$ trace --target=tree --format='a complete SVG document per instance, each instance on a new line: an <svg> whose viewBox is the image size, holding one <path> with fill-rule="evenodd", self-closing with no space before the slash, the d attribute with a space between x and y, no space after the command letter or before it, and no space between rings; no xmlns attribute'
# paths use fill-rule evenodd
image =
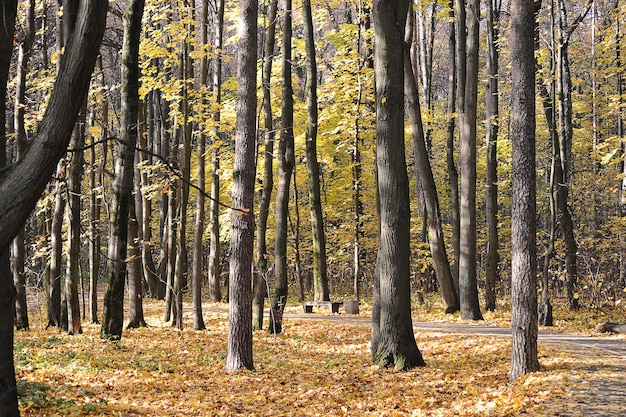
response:
<svg viewBox="0 0 626 417"><path fill-rule="evenodd" d="M252 268L254 221L253 210L256 163L256 80L258 0L244 0L240 3L237 69L238 83L235 136L235 158L233 170L231 230L230 252L228 352L226 359L226 370L233 371L243 369L253 369L252 342Z"/></svg>
<svg viewBox="0 0 626 417"><path fill-rule="evenodd" d="M87 93L89 83L105 28L107 1L86 1L81 4L75 32L69 42L61 59L61 67L47 108L37 133L21 159L0 174L0 324L0 399L0 414L10 417L19 416L13 357L13 322L15 291L8 265L8 252L9 244L23 226L55 170L57 163L67 149L74 122ZM6 82L13 41L16 2L5 2L5 29L0 36L0 83L3 96L0 103L6 103ZM0 133L0 167L6 165L6 153L4 123L0 123L3 127ZM3 106L0 113L4 117Z"/></svg>
<svg viewBox="0 0 626 417"><path fill-rule="evenodd" d="M275 333L280 333L282 329L282 317L287 298L288 287L287 282L287 244L288 224L289 190L295 162L293 119L293 109L292 66L291 62L292 54L292 0L284 0L284 7L282 74L283 77L282 94L281 128L279 138L278 164L279 172L278 185L276 195L275 266L274 270L276 282L275 292L271 307L269 331Z"/></svg>
<svg viewBox="0 0 626 417"><path fill-rule="evenodd" d="M276 33L276 19L278 0L271 0L267 14L268 27L265 39L262 74L262 87L263 98L262 103L264 132L264 147L263 158L264 164L262 186L259 199L259 211L257 224L256 249L256 270L254 279L253 320L253 327L259 330L263 328L264 304L267 293L268 260L266 232L273 185L273 153L275 136L273 122L273 117L270 92L272 67L273 62Z"/></svg>
<svg viewBox="0 0 626 417"><path fill-rule="evenodd" d="M411 127L415 163L418 179L421 183L429 229L429 241L435 272L443 298L446 312L451 313L459 310L459 302L452 275L443 237L443 232L436 187L428 154L422 121L420 101L414 74L410 59L409 42L407 38L405 49L404 76L405 90L408 100L408 110ZM411 27L410 21L407 26Z"/></svg>
<svg viewBox="0 0 626 417"><path fill-rule="evenodd" d="M487 195L485 208L488 228L488 241L486 265L485 308L490 311L494 311L496 307L496 285L498 270L498 209L497 204L498 200L497 171L497 141L499 129L499 86L498 82L499 62L499 25L501 4L500 0L490 0L487 12L487 28L488 46L486 95L487 123L486 131L487 153Z"/></svg>
<svg viewBox="0 0 626 417"><path fill-rule="evenodd" d="M306 62L307 74L305 87L308 118L306 132L306 155L309 191L309 200L311 208L311 219L313 250L313 261L314 299L318 301L330 301L327 272L326 257L326 242L324 228L324 223L321 202L320 179L320 169L317 157L317 137L318 115L317 88L317 67L313 24L310 0L302 0L303 9L304 31L306 50Z"/></svg>
<svg viewBox="0 0 626 417"><path fill-rule="evenodd" d="M460 122L460 159L459 163L461 180L460 193L460 231L459 286L459 292L462 318L476 320L482 319L479 305L477 281L476 250L476 129L479 59L479 36L480 0L469 0L467 4L468 16L465 73L463 103L459 100ZM457 32L460 39L464 32ZM459 74L459 83L462 79Z"/></svg>
<svg viewBox="0 0 626 417"><path fill-rule="evenodd" d="M18 41L18 58L17 62L18 74L16 85L14 116L15 142L16 147L15 158L19 160L27 144L24 118L26 109L26 82L28 71L29 60L32 53L31 49L35 35L35 0L29 0L23 33L20 33ZM22 329L29 330L29 324L26 297L26 277L24 268L25 258L25 233L22 229L13 241L12 251L14 284L17 290L15 325L18 330Z"/></svg>
<svg viewBox="0 0 626 417"><path fill-rule="evenodd" d="M126 264L128 249L128 233L129 211L131 205L134 171L134 159L138 133L139 89L139 42L144 5L144 0L133 0L124 14L124 39L122 51L122 110L121 127L123 138L118 145L118 155L116 159L113 186L113 198L110 214L109 246L107 268L107 287L104 301L103 322L101 330L101 337L114 340L121 338L123 325L124 285L126 278Z"/></svg>
<svg viewBox="0 0 626 417"><path fill-rule="evenodd" d="M410 249L409 225L410 221L408 176L406 170L403 121L404 117L403 71L404 53L404 31L409 5L409 0L398 1L374 0L373 19L375 31L374 64L376 79L376 160L378 177L377 186L379 198L379 244L376 271L376 280L373 305L371 349L374 364L383 367L394 363L396 369L405 370L425 363L415 341L411 320L409 267Z"/></svg>
<svg viewBox="0 0 626 417"><path fill-rule="evenodd" d="M537 355L537 307L536 274L537 265L536 252L536 216L535 131L535 70L534 49L528 46L534 44L534 3L526 0L516 0L512 3L511 30L511 85L513 93L511 107L511 134L513 150L512 197L512 243L511 265L512 281L511 288L512 308L512 346L510 379L514 380L523 374L540 370Z"/></svg>

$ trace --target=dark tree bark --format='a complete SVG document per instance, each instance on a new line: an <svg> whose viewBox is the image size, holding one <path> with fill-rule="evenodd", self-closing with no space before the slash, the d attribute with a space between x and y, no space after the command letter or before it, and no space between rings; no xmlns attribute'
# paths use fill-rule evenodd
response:
<svg viewBox="0 0 626 417"><path fill-rule="evenodd" d="M430 250L437 279L444 302L446 313L452 313L459 310L459 300L456 292L444 241L437 191L428 154L422 121L420 102L416 81L410 60L409 42L407 42L405 48L404 75L405 90L408 100L408 110L412 134L415 165L423 194L426 211L428 217L429 239Z"/></svg>
<svg viewBox="0 0 626 417"><path fill-rule="evenodd" d="M485 308L489 311L496 311L496 286L498 271L498 218L497 193L498 189L497 162L497 140L499 128L499 94L498 83L499 61L499 42L500 0L488 0L489 6L487 12L487 34L489 51L487 61L486 103L487 167L487 193L485 210L487 219L488 237L485 277Z"/></svg>
<svg viewBox="0 0 626 417"><path fill-rule="evenodd" d="M307 74L305 87L308 118L306 132L306 155L309 191L309 200L311 208L311 225L312 229L314 297L315 301L330 301L327 271L326 254L326 241L324 229L324 223L321 202L320 179L320 169L317 157L317 135L318 115L317 92L317 67L313 24L310 0L303 0L302 9L304 24L304 32L306 48L306 68Z"/></svg>
<svg viewBox="0 0 626 417"><path fill-rule="evenodd" d="M282 93L281 127L279 141L278 161L279 175L276 197L275 264L275 293L272 301L269 328L269 332L278 333L282 332L282 320L288 292L287 277L287 245L288 223L289 193L291 177L295 165L293 122L293 98L291 58L292 54L292 0L284 0L283 42L282 73L283 78Z"/></svg>
<svg viewBox="0 0 626 417"><path fill-rule="evenodd" d="M137 210L135 199L131 198L129 202L128 239L128 250L127 273L129 300L129 322L127 326L128 329L132 328L147 327L144 317L143 310L143 274L141 262L141 251L139 237L139 222L136 214ZM139 181L136 177L135 181Z"/></svg>
<svg viewBox="0 0 626 417"><path fill-rule="evenodd" d="M237 60L238 96L237 100L235 136L235 158L233 172L230 252L228 353L226 359L226 369L232 371L244 369L253 369L252 338L252 271L254 220L253 212L254 196L254 185L256 166L256 80L258 0L241 0L240 5L238 55Z"/></svg>
<svg viewBox="0 0 626 417"><path fill-rule="evenodd" d="M536 252L536 237L535 132L535 72L534 49L528 46L534 44L534 2L527 0L514 0L512 4L511 47L511 81L513 94L511 108L512 120L511 133L513 150L512 167L512 244L511 263L512 281L511 286L512 308L512 348L510 377L513 381L523 374L540 370L537 355L537 307L536 274L537 265Z"/></svg>
<svg viewBox="0 0 626 417"><path fill-rule="evenodd" d="M128 248L128 233L129 209L131 205L134 170L134 158L138 132L139 92L139 69L138 65L139 43L144 5L144 0L133 0L124 14L124 43L122 51L122 106L121 129L123 137L118 146L118 155L116 160L113 184L113 194L110 215L109 249L108 253L107 272L108 279L104 302L103 321L101 332L101 337L113 340L120 339L122 335L123 321L124 287L126 276L126 263Z"/></svg>
<svg viewBox="0 0 626 417"><path fill-rule="evenodd" d="M15 159L19 160L26 147L26 132L24 124L26 87L26 81L31 50L35 35L35 0L29 0L27 14L24 24L24 30L18 40L18 57L16 66L18 70L16 84L14 114L15 144ZM13 266L13 278L17 291L15 325L18 330L29 330L28 311L26 297L26 280L24 264L25 260L25 234L23 228L14 239L12 248ZM4 118L0 121L4 123Z"/></svg>
<svg viewBox="0 0 626 417"><path fill-rule="evenodd" d="M253 328L259 330L263 328L264 303L267 295L268 262L267 243L267 222L273 186L273 154L275 135L274 131L270 89L271 85L271 77L274 54L276 27L276 17L278 0L271 0L267 14L268 26L265 39L262 75L262 86L263 97L262 106L264 129L264 147L263 158L264 164L262 189L259 200L259 212L257 224L256 243L256 269L254 278L253 321Z"/></svg>
<svg viewBox="0 0 626 417"><path fill-rule="evenodd" d="M375 31L374 62L376 81L376 137L377 187L379 198L379 227L380 233L377 263L377 288L375 292L371 349L374 363L382 368L394 363L396 369L404 370L425 364L414 338L411 315L409 263L410 255L410 242L409 225L410 221L408 176L406 170L403 121L404 117L403 71L404 53L404 32L409 4L408 0L392 2L383 0L374 0L373 17Z"/></svg>
<svg viewBox="0 0 626 417"><path fill-rule="evenodd" d="M8 417L19 416L13 357L13 323L15 292L9 268L9 244L23 226L55 170L57 164L67 148L75 119L86 96L95 61L105 28L107 1L85 1L81 6L75 33L68 44L61 59L61 68L46 111L37 133L21 159L9 170L4 171L0 177L0 321L0 408L0 414ZM12 49L16 2L4 1L5 24L0 36L0 88L2 92L0 114L4 121L5 113L7 72ZM0 132L0 167L6 166L5 127Z"/></svg>
<svg viewBox="0 0 626 417"><path fill-rule="evenodd" d="M0 248L0 397L0 415L8 417L19 417L16 383L13 353L13 342L14 338L13 327L15 310L16 292L10 267L9 245L14 236L21 230L25 219L20 227ZM17 6L17 1L10 0L3 2L4 22L4 30L0 31L0 169L5 168L7 164L6 153L7 140L6 133L6 112L8 75L13 51L13 44Z"/></svg>

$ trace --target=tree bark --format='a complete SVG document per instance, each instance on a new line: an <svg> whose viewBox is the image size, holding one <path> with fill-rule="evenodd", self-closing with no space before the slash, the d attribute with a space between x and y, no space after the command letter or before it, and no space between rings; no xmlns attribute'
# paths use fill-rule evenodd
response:
<svg viewBox="0 0 626 417"><path fill-rule="evenodd" d="M212 144L211 183L211 201L209 211L210 231L210 247L208 263L208 279L210 300L214 302L219 302L222 298L220 278L221 269L220 264L220 238L219 215L220 176L219 175L220 162L219 149L220 141L219 122L221 115L220 111L213 113L213 118L216 124L213 134ZM217 4L215 28L215 38L214 43L217 50L213 75L212 86L213 91L217 103L221 105L222 63L222 57L221 50L223 46L224 14L224 0L218 0Z"/></svg>
<svg viewBox="0 0 626 417"><path fill-rule="evenodd" d="M278 0L271 0L267 14L268 27L265 40L262 75L262 86L263 98L262 105L264 129L264 148L263 157L264 165L262 190L259 199L259 212L257 224L256 251L256 269L254 278L253 319L253 328L259 330L263 328L264 303L267 295L268 262L267 243L267 223L273 185L273 154L275 135L274 130L270 91L276 32L276 17Z"/></svg>
<svg viewBox="0 0 626 417"><path fill-rule="evenodd" d="M18 58L16 66L18 70L15 95L14 118L16 160L20 159L26 147L26 133L24 120L26 99L26 81L31 50L35 35L35 0L29 0L26 18L24 24L23 36L18 40ZM25 253L25 234L23 228L13 241L12 253L13 261L13 280L17 291L15 325L18 330L29 330L28 310L26 298ZM4 123L5 118L1 119Z"/></svg>
<svg viewBox="0 0 626 417"><path fill-rule="evenodd" d="M235 158L233 170L231 229L230 254L228 352L226 359L226 370L233 371L243 369L253 369L252 340L252 270L254 219L253 213L256 152L256 80L258 0L241 0L240 4L238 52L237 63L238 92L236 114L235 139Z"/></svg>
<svg viewBox="0 0 626 417"><path fill-rule="evenodd" d="M488 0L489 6L487 12L487 32L489 52L487 62L486 105L486 114L487 124L486 128L487 156L487 192L485 209L487 218L488 236L485 277L485 308L489 311L496 311L496 286L498 275L498 203L497 148L497 140L499 129L499 87L498 83L499 61L499 40L500 4L499 0Z"/></svg>
<svg viewBox="0 0 626 417"><path fill-rule="evenodd" d="M446 313L452 313L459 310L459 300L456 292L443 237L443 233L437 192L428 154L422 121L420 102L414 72L409 58L410 54L409 45L407 41L405 45L404 76L404 88L408 101L408 110L411 128L415 164L424 198L426 213L428 217L429 242L433 264L440 289L444 302Z"/></svg>
<svg viewBox="0 0 626 417"><path fill-rule="evenodd" d="M61 68L46 111L38 131L24 155L13 167L0 175L0 254L0 324L0 399L0 415L19 416L13 357L13 323L15 292L8 266L8 246L24 224L50 179L58 162L67 148L75 119L87 93L89 82L105 27L107 1L85 1L81 7L76 29L61 59ZM0 113L4 121L5 113L7 71L12 49L16 2L4 2L5 28L0 36L0 84L2 92ZM5 130L0 130L0 168L6 165Z"/></svg>
<svg viewBox="0 0 626 417"><path fill-rule="evenodd" d="M379 227L380 233L378 255L376 268L378 276L372 319L373 326L371 349L374 364L383 367L394 364L396 369L403 370L425 364L414 338L411 315L409 263L410 255L410 240L409 225L410 221L408 176L406 170L403 121L404 117L403 71L404 49L404 32L409 4L408 0L393 2L374 0L373 15L376 41L374 45L374 63L376 82L376 158L378 178L377 187L379 198Z"/></svg>
<svg viewBox="0 0 626 417"><path fill-rule="evenodd" d="M295 163L293 123L293 99L291 58L292 32L292 0L284 0L283 42L282 73L283 78L282 95L281 127L279 141L278 161L279 175L278 186L276 196L275 265L275 292L271 307L269 333L280 333L282 329L282 320L288 292L287 277L287 241L288 225L289 193L291 177Z"/></svg>
<svg viewBox="0 0 626 417"><path fill-rule="evenodd" d="M477 105L479 35L480 7L480 0L468 0L467 4L468 16L466 53L466 69L464 87L463 106L459 99L460 121L460 174L461 178L460 195L460 232L459 287L461 314L464 319L477 320L482 320L479 303L477 282L476 241L476 127ZM459 38L463 37L462 32L458 32Z"/></svg>
<svg viewBox="0 0 626 417"><path fill-rule="evenodd" d="M535 72L534 49L527 46L534 43L534 3L526 0L514 0L512 4L511 47L511 79L513 95L511 108L512 120L511 132L513 152L512 165L512 245L511 262L512 282L511 286L512 308L512 347L510 379L514 380L523 374L540 370L537 355L537 308L536 275L537 264L536 253L536 240L535 129Z"/></svg>
<svg viewBox="0 0 626 417"><path fill-rule="evenodd" d="M135 199L130 198L129 203L128 238L128 247L127 274L129 298L129 322L127 326L128 329L132 328L147 327L144 317L143 310L143 277L141 259L141 252L139 234L139 222L136 214L137 210Z"/></svg>
<svg viewBox="0 0 626 417"><path fill-rule="evenodd" d="M308 118L305 143L309 191L309 199L311 210L311 218L313 259L314 299L318 301L330 301L327 271L326 254L326 241L324 229L324 221L321 203L320 180L320 170L317 158L317 135L318 115L317 92L317 69L314 34L310 0L303 0L302 5L306 51L306 68L307 74L305 87Z"/></svg>
<svg viewBox="0 0 626 417"><path fill-rule="evenodd" d="M123 139L118 146L118 156L116 160L113 184L113 195L110 216L109 246L107 268L108 279L104 302L103 321L101 332L101 337L113 340L119 340L122 335L123 321L124 287L126 275L126 265L128 246L128 232L129 210L131 204L133 183L135 147L137 142L139 101L138 89L139 85L139 69L138 65L139 43L144 5L144 0L133 0L124 14L124 43L122 51L122 107L121 128Z"/></svg>
<svg viewBox="0 0 626 417"><path fill-rule="evenodd" d="M456 1L456 10L454 0L449 0L448 4L449 10L448 29L449 33L448 44L449 63L447 109L448 120L447 125L446 158L447 171L450 187L450 194L451 220L453 233L452 238L454 261L452 268L452 273L457 295L459 294L459 277L460 239L460 217L459 184L458 173L455 161L454 152L456 117L456 107L457 91L461 93L460 80L457 87L457 81L462 74L464 80L465 58L462 54L463 68L458 68L457 60L460 66L461 55L457 57L456 47L460 48L457 41L456 30L457 25L461 26L461 14L463 19L462 23L463 33L465 33L465 26L464 19L465 13L462 1ZM455 9L457 14L455 19Z"/></svg>

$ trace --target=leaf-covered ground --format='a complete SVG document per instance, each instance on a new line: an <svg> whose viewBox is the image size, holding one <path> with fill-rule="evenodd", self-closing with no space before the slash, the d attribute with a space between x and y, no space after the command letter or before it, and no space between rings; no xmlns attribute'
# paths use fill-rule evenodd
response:
<svg viewBox="0 0 626 417"><path fill-rule="evenodd" d="M146 311L150 328L125 331L122 341L115 343L99 339L99 326L86 324L82 335L68 336L53 329L44 330L37 323L30 332L17 332L15 354L22 416L75 415L160 416L282 416L465 416L572 415L572 404L584 403L587 379L597 375L587 357L576 355L561 345L540 343L541 372L526 376L512 383L508 381L510 341L504 338L424 332L415 335L428 365L405 373L371 367L368 349L370 332L368 324L286 317L285 333L275 336L259 330L254 337L254 357L256 370L231 373L225 371L227 316L224 305L206 305L205 310L206 331L176 330L160 322L161 304L148 302ZM288 311L300 313L300 308L292 307Z"/></svg>

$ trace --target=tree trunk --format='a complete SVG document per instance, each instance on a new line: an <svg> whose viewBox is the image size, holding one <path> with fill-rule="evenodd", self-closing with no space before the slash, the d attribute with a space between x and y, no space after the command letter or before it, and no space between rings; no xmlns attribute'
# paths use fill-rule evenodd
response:
<svg viewBox="0 0 626 417"><path fill-rule="evenodd" d="M51 222L50 243L51 248L49 272L46 277L50 280L46 283L47 293L47 310L48 322L47 327L60 327L61 323L61 292L62 270L63 250L62 229L65 205L64 197L66 184L65 183L65 159L59 161L57 172L57 180L55 196L55 205Z"/></svg>
<svg viewBox="0 0 626 417"><path fill-rule="evenodd" d="M485 277L485 308L489 311L496 311L496 286L498 275L498 217L497 194L498 190L497 161L497 140L499 128L499 89L498 83L499 61L499 39L500 5L499 0L489 0L489 7L486 13L487 17L487 32L489 52L487 62L486 105L486 114L487 124L486 128L487 156L487 192L485 209L487 218L488 236Z"/></svg>
<svg viewBox="0 0 626 417"><path fill-rule="evenodd" d="M20 160L26 146L26 132L24 122L25 109L26 81L31 50L35 34L35 24L34 20L35 10L35 0L29 0L26 18L24 24L23 36L19 39L17 67L18 71L16 83L16 97L14 109L14 122L16 151L15 159ZM25 260L25 234L23 228L13 241L13 280L17 291L15 325L18 330L29 330L28 310L26 299L26 280L24 264ZM0 88L6 88L3 84ZM5 118L1 119L4 123Z"/></svg>
<svg viewBox="0 0 626 417"><path fill-rule="evenodd" d="M534 3L522 0L516 0L512 2L511 49L511 89L516 92L512 99L511 112L512 116L511 131L513 152L512 165L512 243L511 264L512 282L511 287L512 307L512 346L510 379L514 380L523 374L538 371L537 342L536 241L535 128L535 72L534 49L527 46L534 43Z"/></svg>
<svg viewBox="0 0 626 417"><path fill-rule="evenodd" d="M86 104L82 110L78 117L70 143L70 148L74 149L69 163L68 182L67 186L69 190L67 199L68 207L68 240L69 244L67 272L65 279L65 296L67 304L67 330L69 334L82 334L82 329L78 288L80 276L81 244L81 198L82 190L81 183L84 161L83 148L85 141L85 116Z"/></svg>
<svg viewBox="0 0 626 417"><path fill-rule="evenodd" d="M108 280L105 295L101 337L118 341L122 336L124 287L126 275L126 264L128 244L128 234L129 208L131 204L134 172L134 158L138 132L137 124L139 107L138 82L139 72L138 63L139 43L144 5L144 0L133 0L124 15L124 42L122 52L122 107L121 128L123 139L118 146L118 155L115 166L115 172L112 189L113 193L110 215L110 223L109 246L107 269Z"/></svg>
<svg viewBox="0 0 626 417"><path fill-rule="evenodd" d="M267 14L268 27L265 40L262 76L262 85L263 99L262 104L264 128L264 148L263 157L264 163L263 184L259 200L259 212L257 224L256 251L256 269L253 288L253 328L259 330L263 328L264 303L267 295L268 260L266 232L273 185L273 153L275 136L274 131L270 89L272 68L274 53L276 29L276 17L278 0L271 0Z"/></svg>
<svg viewBox="0 0 626 417"><path fill-rule="evenodd" d="M449 34L448 44L449 62L447 110L447 117L446 164L450 187L450 199L453 247L454 263L451 268L457 296L459 292L459 273L460 243L460 212L458 172L456 166L454 155L454 144L455 136L457 91L461 93L463 89L460 85L464 83L465 71L465 64L464 47L465 37L455 36L458 24L464 31L458 33L465 33L465 13L462 0L456 0L457 15L455 19L454 0L449 0L448 4L449 8L448 30ZM456 49L461 47L457 38L462 38L462 56L457 56ZM459 107L462 101L459 100Z"/></svg>
<svg viewBox="0 0 626 417"><path fill-rule="evenodd" d="M221 273L220 260L220 240L219 211L220 179L219 174L220 162L219 149L220 141L219 122L221 114L218 110L213 116L216 126L213 133L212 145L211 182L211 201L209 211L210 231L210 246L208 264L208 279L210 300L214 302L219 302L222 298L220 277ZM212 87L217 103L221 105L222 63L222 59L221 50L223 46L224 14L224 0L218 0L217 4L215 28L215 37L214 44L218 51L216 57L212 83Z"/></svg>
<svg viewBox="0 0 626 417"><path fill-rule="evenodd" d="M278 162L279 174L278 186L276 195L275 266L275 292L271 307L269 332L278 333L282 332L282 321L284 308L286 303L288 290L287 275L287 243L289 200L289 191L292 172L295 164L293 122L293 99L291 59L292 53L291 49L292 39L292 0L284 0L283 47L282 67L283 71L281 126L279 142Z"/></svg>
<svg viewBox="0 0 626 417"><path fill-rule="evenodd" d="M376 81L376 157L378 178L377 185L379 200L379 226L380 234L377 264L378 283L375 295L371 349L374 364L383 367L394 364L396 369L403 370L425 364L414 338L411 318L409 262L410 256L410 240L409 225L410 221L408 176L406 169L403 127L404 105L403 83L404 33L409 4L408 0L393 3L374 0L373 15L376 41L374 45L374 62Z"/></svg>
<svg viewBox="0 0 626 417"><path fill-rule="evenodd" d="M129 299L129 322L127 326L128 329L132 328L147 327L144 317L143 310L143 278L141 260L141 252L139 234L139 222L137 218L135 200L131 198L129 202L128 239L128 249L127 272Z"/></svg>
<svg viewBox="0 0 626 417"><path fill-rule="evenodd" d="M299 209L299 193L297 185L297 174L296 167L294 164L293 175L293 196L294 218L292 222L291 216L288 217L292 234L293 242L295 278L298 286L299 296L299 301L304 301L305 295L305 288L301 265L302 265L300 253L300 227L301 221Z"/></svg>
<svg viewBox="0 0 626 417"><path fill-rule="evenodd" d="M62 68L50 98L47 110L37 132L22 158L9 170L3 172L0 177L0 259L0 324L0 398L0 414L8 417L19 416L13 357L13 323L15 292L9 269L9 244L23 226L54 172L56 166L67 148L74 121L86 96L97 53L105 28L107 2L86 1L78 18L79 24L60 61ZM16 2L9 1L4 3L5 23L0 40L0 84L2 92L0 114L5 121L6 85L8 67L12 49ZM0 130L0 167L6 166L5 127Z"/></svg>
<svg viewBox="0 0 626 417"><path fill-rule="evenodd" d="M242 0L240 3L238 55L237 62L238 96L236 113L235 140L235 158L233 170L231 232L230 251L228 351L226 359L226 369L230 371L244 369L253 369L252 340L252 270L254 219L253 213L256 152L256 84L258 0Z"/></svg>
<svg viewBox="0 0 626 417"><path fill-rule="evenodd" d="M480 310L477 285L476 236L476 127L478 78L479 64L478 60L479 42L479 25L480 15L479 0L469 0L467 4L468 12L466 68L464 88L463 106L459 99L460 121L460 174L461 178L460 197L460 231L459 290L462 318L472 320L482 320L482 315ZM458 32L461 39L463 32Z"/></svg>
<svg viewBox="0 0 626 417"><path fill-rule="evenodd" d="M9 246L12 236L0 247L0 380L0 415L8 417L19 417L14 361L13 343L14 339L13 327L15 310L16 292L11 273L10 266ZM7 164L6 153L6 112L8 75L12 56L15 24L17 8L17 1L10 0L3 3L4 19L4 30L0 31L0 121L0 168L5 168ZM14 235L19 232L19 228Z"/></svg>
<svg viewBox="0 0 626 417"><path fill-rule="evenodd" d="M321 203L320 180L320 170L317 158L317 135L318 115L317 92L317 69L314 34L310 0L303 0L302 9L304 24L304 32L306 47L306 68L307 74L305 87L308 118L306 133L306 155L309 191L309 200L311 208L311 218L313 259L314 299L318 301L330 301L326 260L326 241L324 229L324 223Z"/></svg>
<svg viewBox="0 0 626 417"><path fill-rule="evenodd" d="M440 289L443 297L446 313L452 313L459 310L459 302L455 288L443 237L443 233L436 187L427 150L422 121L420 102L418 90L409 56L410 56L409 43L406 42L405 58L403 66L404 70L404 88L408 101L408 109L411 128L415 164L424 198L426 213L428 217L429 241L433 264Z"/></svg>

